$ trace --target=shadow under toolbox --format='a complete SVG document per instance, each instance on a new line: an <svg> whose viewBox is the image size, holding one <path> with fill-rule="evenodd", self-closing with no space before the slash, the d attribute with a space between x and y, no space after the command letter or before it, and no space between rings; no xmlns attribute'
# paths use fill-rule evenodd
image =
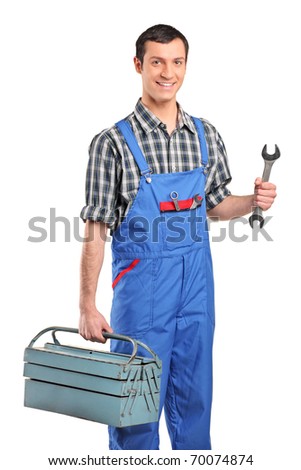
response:
<svg viewBox="0 0 301 470"><path fill-rule="evenodd" d="M161 362L157 355L146 345L127 336L104 333L106 338L130 342L134 347L131 355L121 354L62 345L56 337L56 331L79 333L76 328L50 327L43 330L37 335L33 339L25 350L24 358L25 394L24 406L50 411L111 425L117 427L121 427L157 421L160 398L160 388ZM52 331L53 343L47 343L42 347L34 347L35 341L48 331ZM137 356L138 345L147 350L153 357L145 357Z"/></svg>

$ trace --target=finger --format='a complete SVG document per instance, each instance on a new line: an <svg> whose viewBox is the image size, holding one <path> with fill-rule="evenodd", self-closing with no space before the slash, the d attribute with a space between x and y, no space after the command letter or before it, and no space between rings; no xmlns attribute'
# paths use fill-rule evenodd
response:
<svg viewBox="0 0 301 470"><path fill-rule="evenodd" d="M263 210L267 210L271 207L274 202L274 198L271 198L258 196L255 200L255 205L259 207Z"/></svg>
<svg viewBox="0 0 301 470"><path fill-rule="evenodd" d="M260 189L269 190L276 190L276 185L271 182L262 182L260 186L262 188Z"/></svg>
<svg viewBox="0 0 301 470"><path fill-rule="evenodd" d="M107 329L103 330L101 336L103 339L104 340L100 342L106 343L108 339L109 338L104 337L103 334L104 333L113 333L113 332L112 328Z"/></svg>
<svg viewBox="0 0 301 470"><path fill-rule="evenodd" d="M258 188L255 192L255 199L260 198L270 198L275 199L277 195L276 191L274 188L270 189L266 189Z"/></svg>
<svg viewBox="0 0 301 470"><path fill-rule="evenodd" d="M81 328L83 329L79 330L80 333L83 338L88 341L95 342L105 342L105 338L102 335L99 329L96 330L87 328Z"/></svg>
<svg viewBox="0 0 301 470"><path fill-rule="evenodd" d="M113 330L110 325L106 322L105 322L102 328L102 330L107 332L109 333L113 333Z"/></svg>
<svg viewBox="0 0 301 470"><path fill-rule="evenodd" d="M102 334L103 333L100 333L95 340L97 342L101 342L99 343L105 344L107 340Z"/></svg>
<svg viewBox="0 0 301 470"><path fill-rule="evenodd" d="M254 185L255 183L255 186L257 186L261 185L262 181L262 178L258 177L255 179Z"/></svg>

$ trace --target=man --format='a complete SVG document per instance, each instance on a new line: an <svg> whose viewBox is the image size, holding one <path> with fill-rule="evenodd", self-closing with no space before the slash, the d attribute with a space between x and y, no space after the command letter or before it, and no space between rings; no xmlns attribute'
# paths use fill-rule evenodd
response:
<svg viewBox="0 0 301 470"><path fill-rule="evenodd" d="M91 143L86 186L87 205L83 209L81 215L86 224L87 241L83 245L81 265L80 316L80 334L88 340L104 342L102 331L114 331L95 305L98 277L103 264L107 226L112 232L113 277L114 296L111 314L111 324L115 331L138 338L155 350L163 363L161 386L161 411L163 406L173 449L210 449L210 419L212 392L212 347L214 327L214 303L213 280L208 232L206 228L206 215L224 220L249 214L256 205L267 211L276 196L275 185L256 179L254 194L245 196L232 196L226 186L231 179L225 150L221 137L209 122L193 118L184 112L175 98L184 80L188 53L188 42L181 32L168 25L156 25L143 32L136 42L135 69L142 79L142 96L132 114L116 125L96 136ZM159 449L158 422L119 429L109 428L111 449ZM120 342L113 347L115 351L127 352L127 345Z"/></svg>

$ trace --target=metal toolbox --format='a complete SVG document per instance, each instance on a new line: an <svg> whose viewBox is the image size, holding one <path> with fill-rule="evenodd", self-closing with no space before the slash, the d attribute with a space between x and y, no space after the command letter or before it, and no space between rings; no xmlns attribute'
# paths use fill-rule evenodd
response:
<svg viewBox="0 0 301 470"><path fill-rule="evenodd" d="M146 345L127 336L104 333L107 338L124 341L132 343L133 350L131 355L122 354L63 345L59 342L56 336L56 331L78 333L78 329L59 327L50 327L43 330L35 336L25 350L24 357L25 394L24 405L27 407L50 411L111 425L117 427L123 427L157 421L160 397L161 362L157 355ZM40 347L34 347L35 343L44 333L52 331L53 342L47 343ZM138 345L149 352L151 357L137 356Z"/></svg>

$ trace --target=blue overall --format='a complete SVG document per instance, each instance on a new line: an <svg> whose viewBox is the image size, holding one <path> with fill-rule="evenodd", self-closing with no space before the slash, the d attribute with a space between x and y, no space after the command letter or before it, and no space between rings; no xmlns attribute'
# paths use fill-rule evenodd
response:
<svg viewBox="0 0 301 470"><path fill-rule="evenodd" d="M114 330L141 340L155 351L162 361L160 413L163 407L168 431L173 449L210 449L210 420L212 396L212 349L214 329L214 294L212 264L206 218L205 187L207 157L207 149L202 121L194 119L200 142L202 159L200 167L190 171L174 173L152 174L140 149L129 124L122 120L117 125L130 149L141 172L140 186L134 202L127 215L113 235L112 244L113 287L114 291L111 315L111 325ZM110 449L153 450L159 449L158 422L121 428L109 427ZM114 352L130 353L128 343L113 341L111 347Z"/></svg>

